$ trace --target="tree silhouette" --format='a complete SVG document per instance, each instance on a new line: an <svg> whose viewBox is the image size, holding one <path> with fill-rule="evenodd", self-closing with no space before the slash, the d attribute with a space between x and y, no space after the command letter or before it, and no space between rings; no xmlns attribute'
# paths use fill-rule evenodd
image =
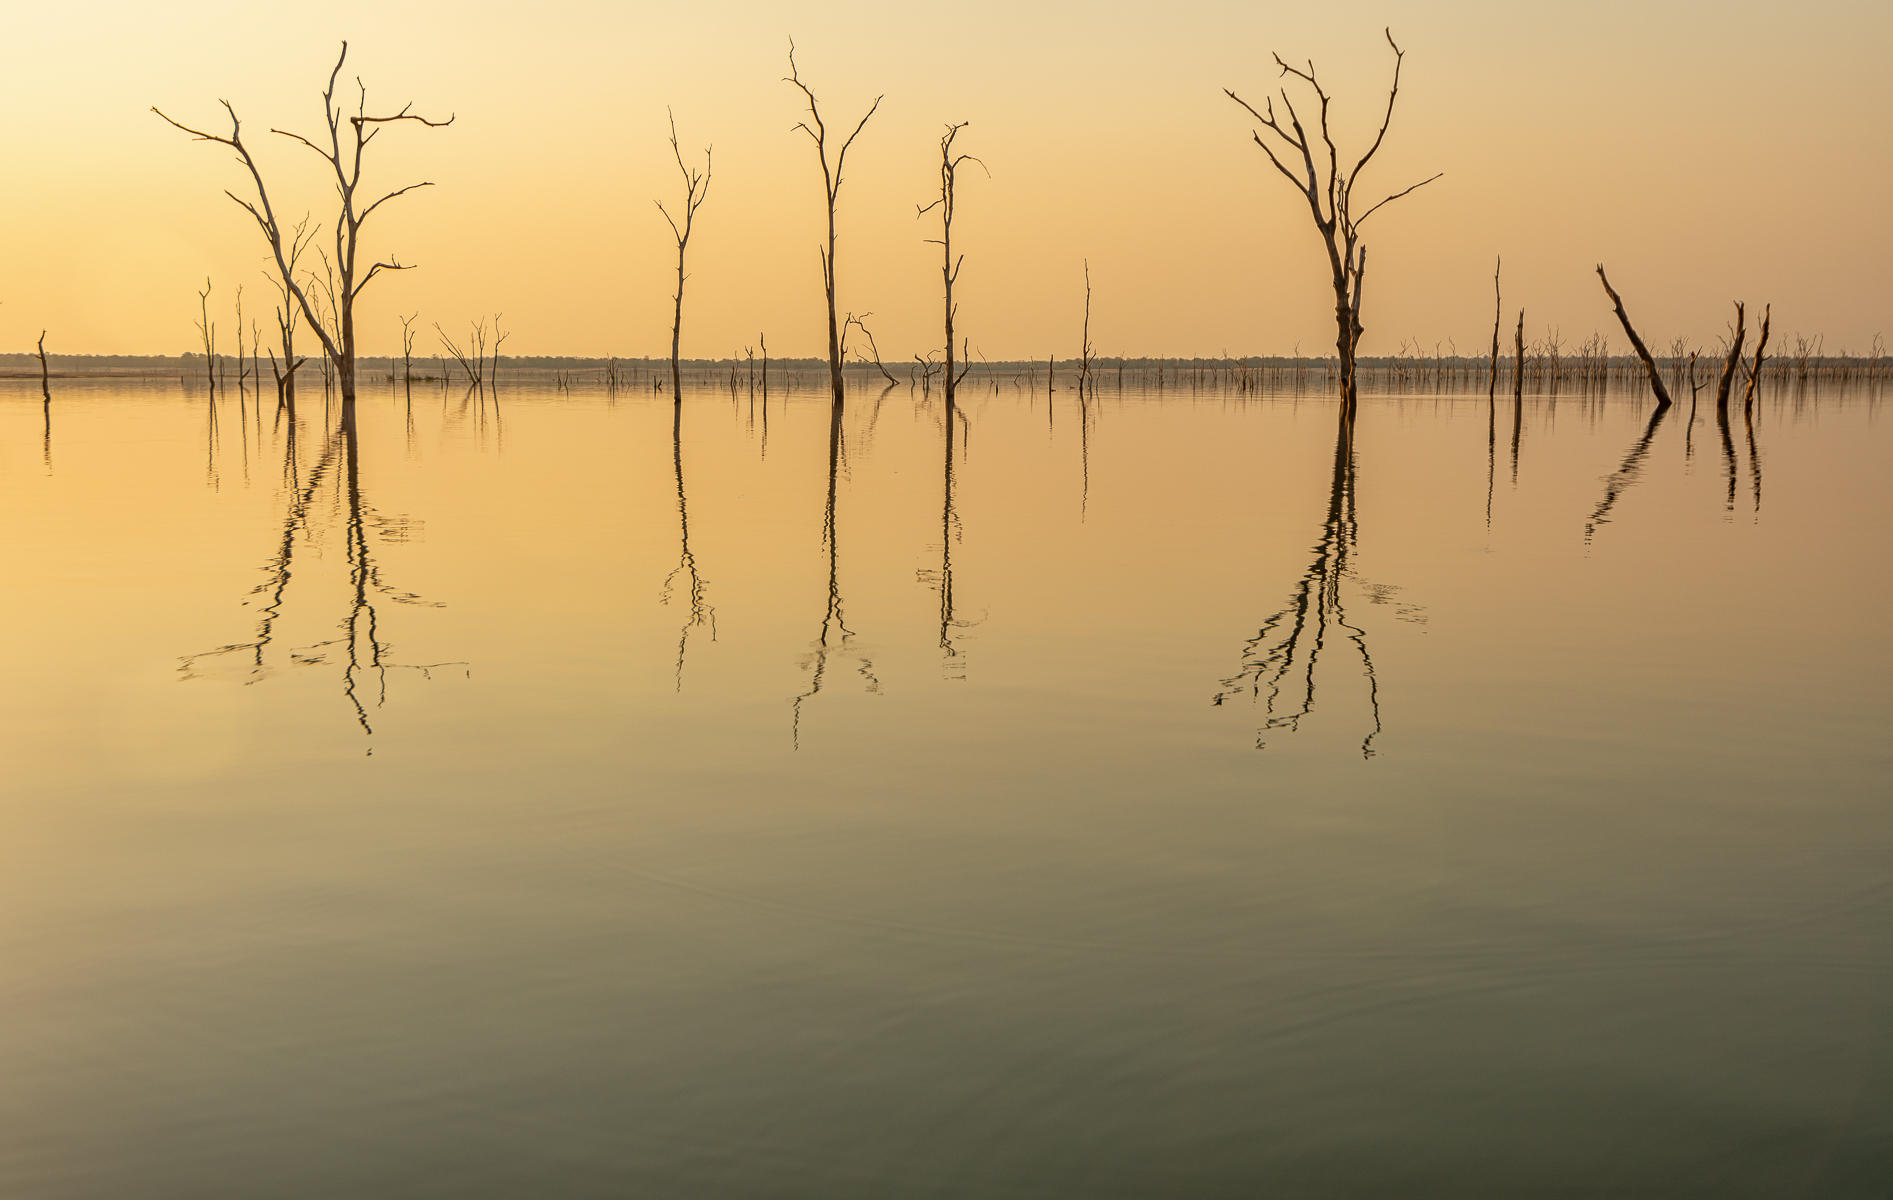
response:
<svg viewBox="0 0 1893 1200"><path fill-rule="evenodd" d="M1318 102L1318 146L1303 122L1285 85L1258 110L1227 87L1223 92L1259 122L1251 137L1273 166L1305 199L1328 256L1335 300L1339 386L1344 407L1352 411L1357 398L1356 352L1363 330L1360 319L1367 250L1360 240L1360 228L1382 207L1441 177L1439 173L1376 201L1355 215L1354 188L1383 143L1395 108L1403 54L1388 29L1384 35L1396 58L1385 114L1373 142L1351 168L1345 167L1328 122L1331 98L1318 79L1312 59L1304 69L1290 66L1277 54L1273 56L1281 77L1297 78ZM1287 116L1285 126L1274 108L1274 98L1280 98ZM1300 174L1282 161L1298 157ZM1261 135L1264 128L1274 136L1273 144Z"/></svg>
<svg viewBox="0 0 1893 1200"><path fill-rule="evenodd" d="M433 128L449 126L455 118L435 122L411 111L411 103L388 115L368 113L365 85L357 78L358 100L354 115L347 115L335 98L337 82L349 48L345 40L323 93L327 148L306 137L279 129L270 130L310 148L329 165L337 189L338 210L333 229L334 257L318 247L325 268L322 276L297 278L295 233L286 234L277 217L260 169L242 138L240 121L229 101L220 101L231 119L228 137L183 125L154 106L151 111L176 128L197 139L231 147L249 173L257 198L252 202L226 190L226 194L251 216L270 247L283 291L294 301L320 341L327 361L334 369L345 405L353 405L356 392L355 305L365 287L382 272L412 269L392 257L361 267L359 255L363 225L378 207L404 194L433 185L428 180L400 187L366 203L358 196L365 148L389 125L409 121ZM319 288L326 297L329 322L322 320L312 293Z"/></svg>
<svg viewBox="0 0 1893 1200"><path fill-rule="evenodd" d="M856 138L876 111L884 96L878 96L842 144L831 165L828 152L828 132L819 111L818 99L799 76L794 56L795 48L791 38L788 55L790 74L784 80L798 89L807 101L810 118L791 127L806 133L815 145L822 168L827 218L825 247L821 251L824 288L827 309L829 370L833 398L838 405L844 398L842 339L837 315L835 275L836 232L835 215L847 153Z"/></svg>

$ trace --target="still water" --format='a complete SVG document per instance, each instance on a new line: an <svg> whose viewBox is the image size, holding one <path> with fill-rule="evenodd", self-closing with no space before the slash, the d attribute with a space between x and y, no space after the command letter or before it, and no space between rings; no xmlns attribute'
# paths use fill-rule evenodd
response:
<svg viewBox="0 0 1893 1200"><path fill-rule="evenodd" d="M369 390L350 429L305 393L300 426L162 383L68 382L45 413L35 383L0 390L0 614L7 646L0 741L0 1194L8 1197L1881 1195L1893 1180L1893 643L1888 614L1893 444L1869 389L1770 394L1725 440L1708 407L1656 420L1638 397L1366 396L1351 434L1325 394L1055 392L970 383L950 424L938 397L858 389L838 424L817 390L607 394L544 381L480 397Z"/></svg>

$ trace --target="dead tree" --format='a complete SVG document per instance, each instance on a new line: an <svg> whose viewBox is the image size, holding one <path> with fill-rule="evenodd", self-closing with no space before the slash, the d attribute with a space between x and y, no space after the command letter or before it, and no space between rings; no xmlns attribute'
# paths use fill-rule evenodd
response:
<svg viewBox="0 0 1893 1200"><path fill-rule="evenodd" d="M493 319L494 329L494 338L492 352L490 360L490 380L492 390L497 400L497 379L500 356L500 348L508 334L501 329L501 321L503 314L496 313Z"/></svg>
<svg viewBox="0 0 1893 1200"><path fill-rule="evenodd" d="M1596 270L1602 285L1613 305L1613 309L1645 370L1658 403L1659 411L1668 408L1672 401L1657 364L1641 337L1631 324L1620 297L1609 282L1603 265L1598 263Z"/></svg>
<svg viewBox="0 0 1893 1200"><path fill-rule="evenodd" d="M241 296L242 288L240 284L236 289L235 302L237 341L237 360L239 368L239 394L241 400L246 390L246 353L244 337Z"/></svg>
<svg viewBox="0 0 1893 1200"><path fill-rule="evenodd" d="M43 329L37 343L37 352L41 368L43 401L48 407L50 404L49 372L44 347L44 340L47 331Z"/></svg>
<svg viewBox="0 0 1893 1200"><path fill-rule="evenodd" d="M672 229L677 249L677 279L671 349L671 372L674 402L681 404L681 382L679 354L684 285L686 280L685 261L687 245L693 230L695 214L707 197L711 179L711 148L705 147L705 169L699 174L684 163L675 127L674 115L667 106L670 128L670 142L675 160L685 185L685 202L681 209L682 221L681 225L660 200L655 203Z"/></svg>
<svg viewBox="0 0 1893 1200"><path fill-rule="evenodd" d="M411 371L411 364L415 333L411 324L419 317L418 313L408 316L401 316L403 353L402 354L404 385L411 389L412 376Z"/></svg>
<svg viewBox="0 0 1893 1200"><path fill-rule="evenodd" d="M212 288L211 280L207 276L206 287L199 293L200 301L200 318L197 324L205 355L208 389L213 400L216 392L214 323L208 316L207 300Z"/></svg>
<svg viewBox="0 0 1893 1200"><path fill-rule="evenodd" d="M1351 168L1345 168L1328 124L1331 98L1319 82L1311 59L1305 69L1292 67L1275 54L1280 77L1293 76L1307 86L1318 103L1319 147L1301 120L1285 86L1276 93L1284 102L1287 124L1282 123L1269 97L1260 112L1227 87L1224 92L1278 139L1282 153L1254 128L1252 138L1274 167L1305 199L1328 256L1335 302L1340 393L1344 407L1351 412L1357 400L1356 353L1363 330L1360 319L1366 249L1359 238L1362 226L1377 210L1441 177L1440 173L1377 200L1356 215L1353 192L1362 174L1382 145L1394 111L1403 54L1386 29L1386 39L1396 58L1384 119L1370 146ZM1300 174L1282 161L1290 149L1300 158ZM1325 171L1318 163L1318 153L1325 149Z"/></svg>
<svg viewBox="0 0 1893 1200"><path fill-rule="evenodd" d="M287 409L293 419L295 408L295 371L305 360L295 355L295 331L303 311L287 281L294 278L299 270L300 259L317 232L309 228L309 219L305 216L288 234L283 260L288 268L286 273L279 275L275 282L279 296L274 319L283 354L282 365L279 369L272 351L272 372L276 379L280 409Z"/></svg>
<svg viewBox="0 0 1893 1200"><path fill-rule="evenodd" d="M874 315L870 312L858 316L852 313L846 315L843 328L844 335L843 342L845 346L845 331L851 327L860 329L869 344L871 357L862 355L857 349L857 357L864 361L870 361L891 386L899 383L883 364L878 353L878 347L869 327L865 323L865 319ZM766 368L767 362L765 345L765 393L766 391Z"/></svg>
<svg viewBox="0 0 1893 1200"><path fill-rule="evenodd" d="M1760 330L1744 399L1744 410L1745 418L1752 419L1752 410L1763 366L1765 349L1769 336L1771 305L1765 305L1764 318Z"/></svg>
<svg viewBox="0 0 1893 1200"><path fill-rule="evenodd" d="M435 326L441 344L463 369L470 389L483 389L486 338L485 321L484 318L470 326L468 346L465 353L436 321Z"/></svg>
<svg viewBox="0 0 1893 1200"><path fill-rule="evenodd" d="M836 246L835 213L847 152L884 97L879 95L843 143L832 164L829 160L826 127L820 115L816 96L799 78L794 58L794 44L791 38L789 46L790 75L784 79L800 91L808 103L810 119L792 126L808 134L815 145L823 172L827 222L825 247L821 252L824 288L827 310L830 378L834 402L841 403L844 399L842 329L837 320L835 273L835 254Z"/></svg>
<svg viewBox="0 0 1893 1200"><path fill-rule="evenodd" d="M1081 358L1079 380L1079 391L1081 399L1085 396L1091 385L1091 362L1095 351L1089 335L1092 291L1087 258L1084 262L1085 297L1081 344Z"/></svg>
<svg viewBox="0 0 1893 1200"><path fill-rule="evenodd" d="M1525 360L1525 352L1523 335L1525 315L1525 310L1520 308L1515 332L1514 353L1514 398L1515 404L1522 400Z"/></svg>
<svg viewBox="0 0 1893 1200"><path fill-rule="evenodd" d="M1732 383L1736 369L1741 360L1743 347L1745 341L1744 304L1738 301L1735 305L1736 317L1722 373L1719 379L1716 401L1718 414L1725 419Z"/></svg>
<svg viewBox="0 0 1893 1200"><path fill-rule="evenodd" d="M917 209L917 218L937 208L941 214L942 238L928 239L929 243L941 245L943 250L944 342L945 347L944 382L946 402L951 406L957 384L967 368L964 363L956 374L954 355L955 320L957 308L953 291L964 255L955 260L952 248L952 226L956 210L957 169L964 163L971 162L986 170L985 164L975 156L953 154L953 143L959 131L967 126L967 121L948 125L941 141L940 196L930 203Z"/></svg>
<svg viewBox="0 0 1893 1200"><path fill-rule="evenodd" d="M432 184L428 181L403 186L363 204L358 196L364 149L388 125L409 120L433 128L449 126L455 118L435 122L411 111L410 104L389 115L368 113L365 86L357 78L358 100L355 114L347 115L335 99L336 83L348 52L345 40L323 93L327 148L306 137L278 129L270 130L310 148L327 163L334 177L339 203L333 231L334 257L329 260L332 325L320 320L309 296L310 281L297 279L288 237L277 219L260 170L242 139L239 118L228 101L221 101L232 123L227 137L186 126L153 107L152 111L171 125L199 140L221 144L234 150L249 173L256 192L255 202L225 192L251 215L271 250L283 290L291 297L322 343L326 365L333 365L345 405L355 400L355 304L366 287L380 272L412 269L393 258L373 262L363 270L358 257L363 224L383 203Z"/></svg>
<svg viewBox="0 0 1893 1200"><path fill-rule="evenodd" d="M1499 338L1502 309L1502 297L1500 289L1500 271L1502 267L1502 256L1495 261L1494 285L1495 289L1495 314L1491 345L1488 390L1489 406L1495 397L1497 376L1497 358L1499 351Z"/></svg>

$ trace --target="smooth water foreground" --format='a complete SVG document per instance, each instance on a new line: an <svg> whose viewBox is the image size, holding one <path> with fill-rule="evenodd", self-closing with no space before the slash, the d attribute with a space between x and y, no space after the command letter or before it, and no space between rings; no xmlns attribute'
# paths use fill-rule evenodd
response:
<svg viewBox="0 0 1893 1200"><path fill-rule="evenodd" d="M350 431L306 394L301 429L164 384L76 383L0 391L0 612L7 646L0 739L0 1194L9 1197L1875 1195L1893 1178L1893 639L1888 624L1893 443L1868 390L1764 396L1750 429L1623 396L1532 398L1368 397L1350 439L1327 396L967 391L949 433L940 399L858 390L838 427L815 391L664 396L508 386L498 399L370 390Z"/></svg>

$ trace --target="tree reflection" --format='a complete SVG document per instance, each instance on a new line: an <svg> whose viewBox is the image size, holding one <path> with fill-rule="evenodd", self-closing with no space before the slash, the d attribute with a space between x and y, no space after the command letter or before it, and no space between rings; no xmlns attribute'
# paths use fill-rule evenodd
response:
<svg viewBox="0 0 1893 1200"><path fill-rule="evenodd" d="M949 678L965 679L964 654L954 633L973 624L958 617L952 552L955 545L963 540L963 527L956 501L956 441L967 437L970 424L953 397L948 396L944 402L941 550L940 566L937 570L925 569L918 572L919 579L934 589L939 597L938 645L943 657L943 666Z"/></svg>
<svg viewBox="0 0 1893 1200"><path fill-rule="evenodd" d="M300 476L298 420L291 416L284 442L283 488L286 499L284 515L270 556L261 569L264 576L245 604L261 604L251 638L182 658L179 671L186 680L218 674L221 665L240 661L243 682L253 685L271 673L270 656L298 569L297 550L310 551L319 568L321 543L328 532L318 518L324 510L341 513L346 572L345 611L335 626L338 636L284 651L291 666L340 666L340 690L357 724L369 736L374 732L369 710L385 705L390 671L414 671L427 678L439 667L466 667L465 662L405 663L394 661L392 644L383 636L381 604L438 607L385 581L378 554L386 544L407 540L411 522L381 514L362 495L359 441L353 405L344 405L339 422L305 480ZM326 493L334 507L317 503Z"/></svg>
<svg viewBox="0 0 1893 1200"><path fill-rule="evenodd" d="M678 565L666 576L660 598L661 603L668 605L672 600L680 575L684 578L689 611L680 632L675 676L677 690L681 691L686 654L690 634L695 629L707 627L712 641L716 639L715 608L706 601L706 583L700 573L689 540L689 523L681 443L681 403L673 403L673 457L680 529L680 557Z"/></svg>
<svg viewBox="0 0 1893 1200"><path fill-rule="evenodd" d="M804 702L821 692L832 654L852 654L857 661L856 672L863 678L868 693L878 693L880 685L869 656L853 647L854 631L847 626L839 574L839 557L836 501L843 449L843 402L837 398L831 404L828 450L828 468L823 533L823 542L827 560L827 591L826 606L819 633L803 661L803 668L809 671L809 687L792 700L792 744L799 749L799 727Z"/></svg>
<svg viewBox="0 0 1893 1200"><path fill-rule="evenodd" d="M1624 492L1640 478L1643 464L1655 436L1672 406L1666 403L1657 406L1644 430L1627 451L1618 469L1606 481L1604 495L1586 523L1584 534L1586 543L1590 542L1597 527L1607 522L1611 511Z"/></svg>
<svg viewBox="0 0 1893 1200"><path fill-rule="evenodd" d="M1345 406L1339 418L1328 506L1309 566L1297 583L1287 604L1264 620L1256 635L1244 642L1239 671L1224 680L1212 703L1219 705L1244 696L1262 701L1266 718L1255 745L1262 749L1269 730L1295 731L1315 707L1321 655L1331 641L1344 638L1359 656L1365 677L1371 728L1360 743L1363 757L1373 756L1373 742L1382 730L1377 677L1364 630L1348 621L1345 611L1343 582L1353 575L1350 562L1358 541L1355 495L1354 420ZM1369 589L1370 602L1382 603L1390 589Z"/></svg>

